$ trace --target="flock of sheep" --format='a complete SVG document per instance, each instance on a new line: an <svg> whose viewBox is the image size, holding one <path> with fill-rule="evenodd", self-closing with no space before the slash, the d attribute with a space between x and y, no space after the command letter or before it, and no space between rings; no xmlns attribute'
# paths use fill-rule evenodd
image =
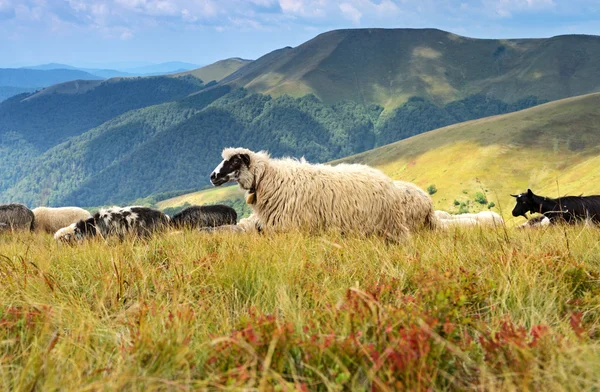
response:
<svg viewBox="0 0 600 392"><path fill-rule="evenodd" d="M196 227L202 228L236 224L238 214L230 207L221 205L211 206L191 206L176 214L172 218L158 210L142 206L114 207L103 209L92 215L87 211L78 207L63 207L57 208L39 207L32 210L21 204L0 205L0 231L30 230L54 234L55 239L65 241L80 240L95 236L117 236L121 238L128 235L146 237L155 232L169 228L183 229Z"/></svg>
<svg viewBox="0 0 600 392"><path fill-rule="evenodd" d="M328 230L363 235L376 235L397 242L407 238L414 232L421 230L446 229L457 226L500 225L504 223L498 214L488 211L475 214L452 215L443 211L435 211L430 196L414 184L402 181L394 181L380 171L365 165L355 164L324 165L288 158L274 159L264 152L255 152L241 148L228 148L223 151L223 161L215 168L210 178L213 185L218 186L235 180L246 193L246 201L254 211L251 216L237 222L237 213L228 206L191 206L171 218L160 211L148 207L134 206L102 209L93 215L79 207L46 208L41 207L31 210L20 204L0 205L0 230L36 230L52 233L57 240L72 241L94 236L118 236L133 235L143 237L170 227L188 227L217 230L275 232L298 230L314 233Z"/></svg>

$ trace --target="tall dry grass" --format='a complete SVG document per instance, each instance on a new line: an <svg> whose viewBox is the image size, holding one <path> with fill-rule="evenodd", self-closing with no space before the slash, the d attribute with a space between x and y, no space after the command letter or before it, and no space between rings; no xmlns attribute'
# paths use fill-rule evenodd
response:
<svg viewBox="0 0 600 392"><path fill-rule="evenodd" d="M344 238L333 234L318 236L290 234L272 236L193 233L164 234L147 241L93 240L77 246L59 245L48 235L26 233L0 236L0 390L188 390L192 389L263 390L557 390L597 390L600 380L600 231L594 228L558 227L545 230L481 229L419 234L403 245L390 245L379 239Z"/></svg>

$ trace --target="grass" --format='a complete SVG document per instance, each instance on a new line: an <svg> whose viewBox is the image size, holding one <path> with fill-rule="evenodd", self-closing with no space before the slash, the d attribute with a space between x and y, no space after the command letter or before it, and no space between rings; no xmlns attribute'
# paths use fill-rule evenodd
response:
<svg viewBox="0 0 600 392"><path fill-rule="evenodd" d="M175 74L172 76L177 76L192 75L202 80L205 84L212 81L219 81L229 75L246 65L252 61L236 58L230 58L228 59L222 60L197 69Z"/></svg>
<svg viewBox="0 0 600 392"><path fill-rule="evenodd" d="M555 227L544 230L495 229L416 234L404 244L390 245L377 238L360 239L335 235L308 236L294 233L269 236L195 233L166 233L146 241L91 241L72 247L56 244L49 235L27 233L0 236L0 390L177 390L200 389L252 390L549 390L596 390L600 377L600 275L599 230L579 227Z"/></svg>

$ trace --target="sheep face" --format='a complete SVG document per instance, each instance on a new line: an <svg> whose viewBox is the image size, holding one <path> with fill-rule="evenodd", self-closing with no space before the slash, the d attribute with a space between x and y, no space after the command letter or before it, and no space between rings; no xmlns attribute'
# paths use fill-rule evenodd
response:
<svg viewBox="0 0 600 392"><path fill-rule="evenodd" d="M96 235L96 230L94 218L93 217L86 220L82 220L76 223L70 225L57 231L54 236L55 240L66 242L79 241L83 240L86 236L92 236Z"/></svg>
<svg viewBox="0 0 600 392"><path fill-rule="evenodd" d="M250 164L250 158L248 154L240 153L241 154L236 154L224 160L215 168L210 177L211 183L215 186L219 186L228 182L234 181L238 181L243 170L247 170Z"/></svg>

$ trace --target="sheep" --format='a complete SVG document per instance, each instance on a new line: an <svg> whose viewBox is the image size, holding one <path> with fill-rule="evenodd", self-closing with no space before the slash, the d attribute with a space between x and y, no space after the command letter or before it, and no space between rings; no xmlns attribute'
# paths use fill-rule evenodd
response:
<svg viewBox="0 0 600 392"><path fill-rule="evenodd" d="M260 224L256 215L254 214L253 214L246 218L243 218L239 221L237 225L241 230L249 232L253 231L257 231L259 232L262 230L260 226Z"/></svg>
<svg viewBox="0 0 600 392"><path fill-rule="evenodd" d="M235 225L237 221L237 213L233 208L223 205L212 205L208 206L191 206L174 215L171 219L171 225L176 228L180 229L185 227L192 228L215 227L225 225Z"/></svg>
<svg viewBox="0 0 600 392"><path fill-rule="evenodd" d="M467 218L471 218L477 221L479 225L484 226L493 226L500 225L504 224L504 221L500 215L494 212L490 211L482 211L478 213L466 213L454 215L448 213L444 211L436 211L435 213L439 220L447 220Z"/></svg>
<svg viewBox="0 0 600 392"><path fill-rule="evenodd" d="M412 208L405 209L406 224L409 230L412 231L420 230L424 227L430 229L435 229L437 226L438 219L435 214L432 200L429 194L414 184L406 181L395 180L393 182L396 188L400 189L402 192L402 202Z"/></svg>
<svg viewBox="0 0 600 392"><path fill-rule="evenodd" d="M380 171L364 165L352 164L340 164L336 166L313 164L289 158L273 159L265 152L255 152L242 148L227 148L222 152L223 160L212 173L210 178L213 185L218 186L230 181L235 181L252 196L252 207L258 223L263 231L281 231L304 230L312 232L332 229L345 233L353 232L364 235L379 235L396 242L409 236L409 228L434 225L432 204L420 213L413 213L412 208L422 208L423 202L412 206L410 202L418 196L395 186L394 182ZM414 215L423 217L421 222L408 222Z"/></svg>
<svg viewBox="0 0 600 392"><path fill-rule="evenodd" d="M32 210L35 217L34 225L34 230L39 231L43 231L51 234L62 228L66 227L81 220L85 220L91 216L90 212L78 207L63 207L57 208L39 207Z"/></svg>
<svg viewBox="0 0 600 392"><path fill-rule="evenodd" d="M502 217L498 214L494 212L490 211L481 211L481 212L474 214L473 218L477 220L479 224L485 226L489 226L504 225L504 221Z"/></svg>
<svg viewBox="0 0 600 392"><path fill-rule="evenodd" d="M139 237L146 237L157 231L165 228L170 225L170 218L165 214L159 211L147 207L135 206L129 207L113 207L106 209L102 209L91 217L86 220L81 220L57 231L54 236L55 239L64 241L81 240L88 237L92 237L99 234L103 237L113 236L117 236L122 239L127 235L131 235Z"/></svg>
<svg viewBox="0 0 600 392"><path fill-rule="evenodd" d="M522 229L534 227L540 227L549 226L551 222L549 218L544 215L540 215L542 216L535 217L528 220L524 223L516 227L519 229Z"/></svg>
<svg viewBox="0 0 600 392"><path fill-rule="evenodd" d="M34 215L32 211L24 205L15 203L11 204L4 204L0 205L0 222L2 225L0 231L31 230L33 229L34 219Z"/></svg>
<svg viewBox="0 0 600 392"><path fill-rule="evenodd" d="M447 230L451 228L458 227L471 227L478 226L479 222L475 219L470 217L459 217L461 218L447 219L440 219L438 222L439 228L443 230Z"/></svg>
<svg viewBox="0 0 600 392"><path fill-rule="evenodd" d="M435 214L438 219L453 219L453 215L445 211L439 210L435 210Z"/></svg>
<svg viewBox="0 0 600 392"><path fill-rule="evenodd" d="M203 227L199 229L200 231L219 232L261 232L262 230L260 224L256 215L253 214L246 218L242 218L237 224L232 224L215 227Z"/></svg>

